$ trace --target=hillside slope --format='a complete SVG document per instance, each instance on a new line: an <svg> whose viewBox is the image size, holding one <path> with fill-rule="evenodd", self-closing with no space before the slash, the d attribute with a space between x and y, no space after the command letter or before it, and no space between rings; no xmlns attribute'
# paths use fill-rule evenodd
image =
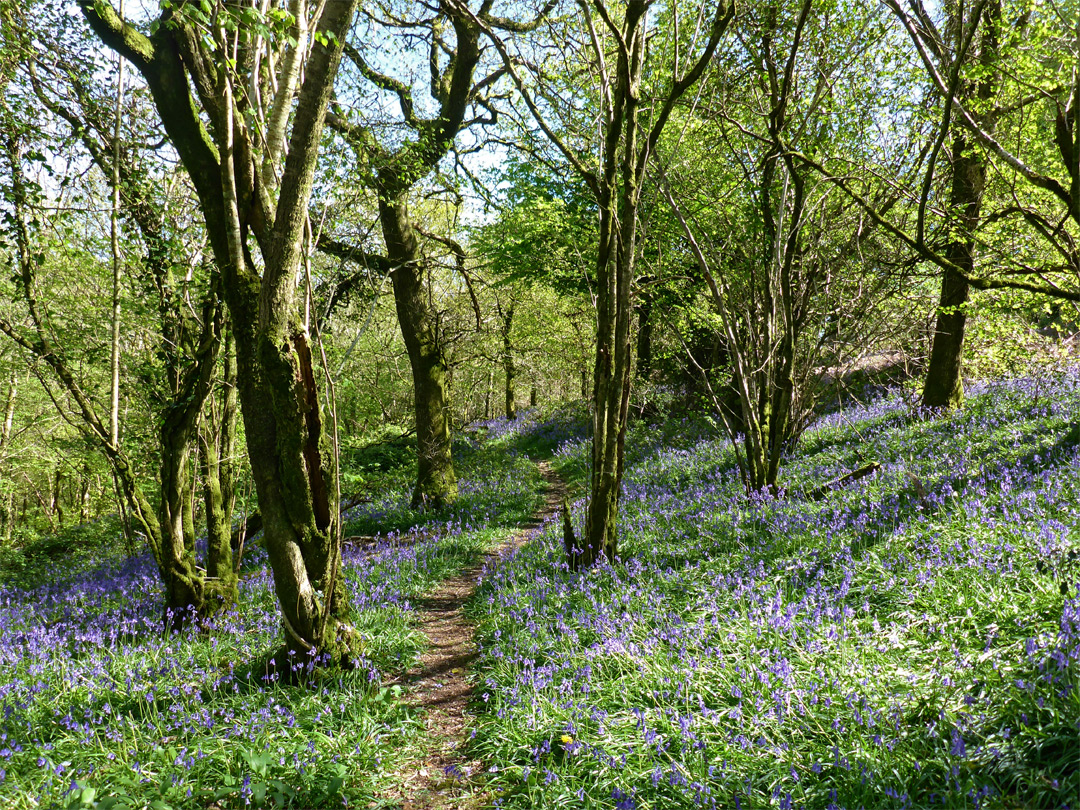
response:
<svg viewBox="0 0 1080 810"><path fill-rule="evenodd" d="M978 387L964 412L937 416L913 412L899 393L821 420L809 430L783 472L788 498L743 496L728 443L705 437L688 422L639 428L631 437L621 523L623 560L579 575L568 572L555 526L540 541L511 555L490 573L476 603L486 681L477 749L500 766L501 806L690 807L1074 807L1080 794L1080 593L1078 500L1080 383L1076 368L1051 380L1016 380ZM797 495L872 460L883 465L877 474L815 502ZM581 476L587 463L587 441L570 437L556 452L564 472Z"/></svg>

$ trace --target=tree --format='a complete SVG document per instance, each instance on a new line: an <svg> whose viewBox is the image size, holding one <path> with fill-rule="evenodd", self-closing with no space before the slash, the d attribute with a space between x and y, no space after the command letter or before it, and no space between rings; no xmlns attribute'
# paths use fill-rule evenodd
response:
<svg viewBox="0 0 1080 810"><path fill-rule="evenodd" d="M975 270L975 234L979 227L983 196L986 186L986 165L970 134L953 115L948 127L942 123L941 136L931 157L931 166L944 138L952 135L950 159L951 179L947 212L953 222L943 255L959 269L945 268L942 276L941 293L922 399L924 407L942 408L959 406L963 400L962 361L970 286L967 280ZM977 124L985 130L993 133L995 116L991 107L997 94L1001 4L995 1L976 4L970 20L964 20L962 7L951 9L948 22L949 43L939 38L931 39L940 70L950 76L952 88L945 101L945 119L950 117L954 95L970 108L973 101L978 105ZM971 50L975 34L982 30L977 50ZM977 80L970 77L972 63L978 65ZM920 212L920 228L924 208Z"/></svg>
<svg viewBox="0 0 1080 810"><path fill-rule="evenodd" d="M841 145L849 161L866 152L865 119L874 117L875 86L864 68L882 51L882 27L875 9L853 4L842 20L816 11L814 0L803 0L796 9L766 0L739 15L730 47L720 54L712 93L700 100L698 109L685 111L684 137L691 145L668 157L660 183L708 293L730 383L724 379L716 391L690 346L685 353L702 374L733 443L746 490L777 493L780 467L812 415L814 383L824 357L842 352L843 337L868 332L885 294L893 292L875 230L864 223L857 206L796 159L794 149L810 155Z"/></svg>
<svg viewBox="0 0 1080 810"><path fill-rule="evenodd" d="M869 184L832 171L810 156L798 156L858 202L876 224L916 257L943 270L942 295L931 363L924 392L924 404L945 407L962 403L961 368L964 308L970 290L1021 290L1073 301L1080 300L1080 159L1080 130L1076 123L1080 97L1080 78L1077 73L1075 32L1080 12L1074 3L1036 5L980 0L964 15L949 4L935 17L922 3L902 4L885 1L912 47L911 62L928 83L937 124L925 135L918 126L907 137L924 140L917 172L898 186L910 205L883 212L869 198ZM893 112L896 121L920 119L898 103Z"/></svg>
<svg viewBox="0 0 1080 810"><path fill-rule="evenodd" d="M605 2L580 0L580 38L569 36L568 41L584 42L586 50L573 55L596 83L593 96L599 103L602 137L598 155L588 154L589 144L581 145L559 133L543 107L553 103L539 67L527 84L520 68L537 62L515 58L493 28L477 20L502 57L505 66L538 127L586 183L596 203L599 219L599 238L595 262L597 339L593 383L593 441L590 492L584 535L579 539L567 532L567 551L572 569L588 567L601 557L616 560L618 503L623 471L624 441L628 415L632 363L631 320L635 261L638 245L638 213L646 175L659 140L679 99L700 80L734 14L734 4L719 0L710 19L706 18L699 41L677 25L657 28L673 41L646 45L649 35L648 18L656 0L629 0L620 15ZM679 13L677 2L666 12L673 20Z"/></svg>
<svg viewBox="0 0 1080 810"><path fill-rule="evenodd" d="M447 380L447 360L436 311L432 304L419 231L410 212L410 193L451 152L460 133L474 126L496 122L489 100L505 70L499 68L482 72L481 31L486 27L520 34L535 28L555 4L549 1L531 21L517 21L492 15L492 1L485 0L475 14L462 2L441 2L432 14L427 7L417 7L415 13L399 14L389 5L374 12L365 12L373 42L381 49L392 34L406 35L412 40L422 33L429 53L427 92L435 104L431 114L423 115L426 100L414 94L411 77L399 78L392 74L402 69L402 63L381 70L374 62L376 49L367 44L346 46L346 56L364 85L359 91L361 99L373 93L386 96L382 109L395 102L401 113L390 138L380 140L376 132L386 124L382 120L362 121L343 112L330 118L331 124L358 152L360 165L368 168L366 182L376 195L386 259L366 260L390 266L400 329L408 352L413 377L418 469L412 505L438 508L456 499L457 487L451 452L451 413Z"/></svg>
<svg viewBox="0 0 1080 810"><path fill-rule="evenodd" d="M248 451L285 631L285 649L295 655L320 651L343 663L349 659L352 633L341 572L340 526L335 485L335 456L324 427L311 344L299 318L298 283L311 237L308 208L326 112L347 32L359 2L344 0L310 10L303 0L265 14L247 3L204 5L180 2L165 7L146 35L103 0L80 0L81 9L90 26L105 44L125 57L144 78L167 133L195 187L215 262L220 271L236 343L238 387ZM276 67L276 94L269 91L268 77ZM287 138L285 120L294 122Z"/></svg>
<svg viewBox="0 0 1080 810"><path fill-rule="evenodd" d="M109 404L103 410L73 369L74 359L47 295L39 281L49 238L38 222L44 214L30 215L42 190L25 176L27 136L19 134L21 125L11 108L6 109L7 159L11 182L12 227L19 281L18 289L31 329L22 331L10 319L0 319L0 329L52 371L52 378L77 407L76 425L109 462L127 507L152 551L164 584L167 624L176 626L192 615L203 617L236 600L236 581L227 532L211 531L205 578L195 562L191 452L205 403L212 391L224 323L217 277L188 283L176 278L177 269L190 264L177 237L168 230L160 198L155 198L153 171L137 162L138 148L119 139L119 103L109 112L108 100L85 81L96 65L95 59L52 31L63 31L65 26L45 15L54 25L53 30L32 32L24 19L4 18L4 33L11 46L22 45L25 103L36 103L70 127L73 150L77 142L113 186L110 235L112 291ZM143 251L140 269L133 274L147 299L156 300L160 331L157 349L164 366L162 376L148 369L143 374L152 381L148 395L156 422L156 446L149 448L157 457L158 498L155 504L130 447L122 445L119 428L120 370L120 219L128 221L139 236ZM231 478L231 464L212 469L221 489L220 475ZM200 316L189 310L190 297L202 295ZM145 133L131 132L133 141ZM231 510L222 518L231 523Z"/></svg>

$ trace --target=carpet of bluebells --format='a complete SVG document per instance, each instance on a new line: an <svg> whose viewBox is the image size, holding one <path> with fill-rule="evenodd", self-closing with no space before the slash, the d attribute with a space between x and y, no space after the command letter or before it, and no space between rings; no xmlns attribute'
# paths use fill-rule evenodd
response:
<svg viewBox="0 0 1080 810"><path fill-rule="evenodd" d="M376 535L345 546L345 575L365 648L355 671L327 676L315 686L285 686L261 664L281 642L282 632L265 553L257 547L244 556L238 608L218 617L207 631L162 636L162 588L149 556L98 563L83 570L59 572L52 581L32 588L0 587L0 808L56 807L127 807L364 806L379 790L379 778L415 739L421 724L397 699L399 688L383 686L384 677L405 669L421 646L422 635L414 629L410 602L480 554L536 509L539 476L533 463L499 449L462 441L457 447L462 496L451 514L426 515L409 510L408 476L348 515L347 535Z"/></svg>
<svg viewBox="0 0 1080 810"><path fill-rule="evenodd" d="M783 470L784 498L743 495L729 444L691 420L635 428L628 440L627 474L621 505L621 560L578 575L567 570L556 525L488 571L472 609L480 626L479 723L471 745L497 767L492 784L501 807L730 808L1080 807L1080 369L1049 375L972 387L965 410L947 415L919 413L899 391L821 419L807 432ZM525 427L544 436L564 474L580 483L589 459L584 426L565 419ZM799 495L875 460L881 471L817 501Z"/></svg>

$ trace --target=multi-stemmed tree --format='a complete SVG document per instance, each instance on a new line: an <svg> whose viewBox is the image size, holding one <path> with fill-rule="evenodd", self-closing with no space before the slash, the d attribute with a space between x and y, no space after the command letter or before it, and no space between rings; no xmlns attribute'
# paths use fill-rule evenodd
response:
<svg viewBox="0 0 1080 810"><path fill-rule="evenodd" d="M657 144L679 100L701 79L734 14L734 5L725 0L694 9L665 6L652 0L635 0L619 5L579 0L576 27L560 31L561 42L549 44L549 50L562 50L572 62L581 65L592 86L561 98L543 61L516 54L496 30L476 17L476 21L499 52L523 102L538 127L587 186L597 205L599 230L595 267L597 340L593 380L593 442L590 492L584 536L576 538L567 520L565 541L572 568L587 567L603 556L614 561L617 550L617 513L623 472L624 442L628 418L632 361L631 319L638 243L639 209ZM583 96L598 110L600 141L591 138L576 106ZM650 32L649 17L663 13L672 24L654 29L661 42ZM690 12L691 25L677 25L679 13Z"/></svg>
<svg viewBox="0 0 1080 810"><path fill-rule="evenodd" d="M146 132L121 132L112 104L86 79L100 63L78 43L42 29L46 14L35 29L10 17L4 21L4 41L22 54L18 88L12 87L5 108L5 155L9 176L11 215L9 219L22 319L0 318L0 329L38 362L45 391L58 386L57 408L67 414L66 400L74 405L73 423L110 464L128 514L152 551L165 587L165 606L170 623L181 623L191 615L204 616L235 600L236 582L229 541L232 465L217 446L204 482L224 495L207 503L222 519L211 527L205 570L196 565L193 508L193 466L190 462L204 408L214 387L224 320L216 273L207 278L200 268L187 269L191 252L170 226L163 198L155 193L154 176L138 146ZM62 252L73 246L53 243L49 233L64 233L64 223L50 220L38 203L45 192L27 174L27 152L37 149L26 121L17 120L16 109L38 109L39 104L52 115L54 128L69 127L72 150L78 143L115 189L111 246L114 288L112 317L110 405L102 403L78 369L83 364L71 344L73 322L62 315L64 303L52 300L39 275L46 271L44 243ZM143 377L152 383L144 393L154 415L156 440L149 448L157 460L157 482L149 483L132 453L139 449L121 441L118 416L120 352L118 221L128 222L142 250L130 276L147 300L157 302L156 354L162 359L160 374L148 369ZM235 410L225 407L214 429L231 436ZM90 251L82 261L94 261ZM191 310L193 296L199 312Z"/></svg>
<svg viewBox="0 0 1080 810"><path fill-rule="evenodd" d="M872 4L852 4L842 20L820 12L812 0L804 0L794 9L767 0L740 14L730 44L718 58L718 69L695 110L688 110L681 153L672 149L659 181L707 290L725 359L720 368L730 376L715 388L705 378L734 445L746 491L778 491L779 468L812 415L816 377L827 364L837 365L852 334L870 334L884 296L895 292L880 244L880 232L865 220L855 203L835 189L797 157L843 150L847 162L868 151L865 118L882 114L877 88L864 71L866 62L880 59L889 46L880 13ZM896 199L885 191L877 201L885 211ZM691 363L699 364L688 346Z"/></svg>
<svg viewBox="0 0 1080 810"><path fill-rule="evenodd" d="M230 315L237 351L237 380L248 451L284 626L286 648L294 653L325 652L340 660L348 659L352 634L341 570L336 460L331 432L326 430L312 342L300 318L305 261L314 238L307 214L323 126L344 44L358 4L357 0L312 5L296 0L286 10L239 2L176 3L165 6L146 34L103 0L82 0L80 7L91 28L106 45L125 57L144 79L165 130L193 184Z"/></svg>

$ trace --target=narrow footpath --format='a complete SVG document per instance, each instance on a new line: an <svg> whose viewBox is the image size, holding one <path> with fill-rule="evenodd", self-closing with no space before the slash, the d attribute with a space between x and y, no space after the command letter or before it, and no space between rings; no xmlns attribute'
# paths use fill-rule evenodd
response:
<svg viewBox="0 0 1080 810"><path fill-rule="evenodd" d="M436 590L419 601L419 628L428 639L427 649L403 679L406 703L419 709L424 717L425 729L422 753L397 769L398 784L383 797L407 810L439 810L443 808L476 806L469 798L477 786L472 780L482 768L481 763L467 760L464 750L469 723L468 706L473 694L468 671L477 654L474 641L474 627L463 614L463 606L474 592L483 568L511 548L526 543L552 515L556 514L566 490L565 484L550 468L546 461L537 464L547 485L545 504L529 523L498 546L491 549L477 562L441 584Z"/></svg>

